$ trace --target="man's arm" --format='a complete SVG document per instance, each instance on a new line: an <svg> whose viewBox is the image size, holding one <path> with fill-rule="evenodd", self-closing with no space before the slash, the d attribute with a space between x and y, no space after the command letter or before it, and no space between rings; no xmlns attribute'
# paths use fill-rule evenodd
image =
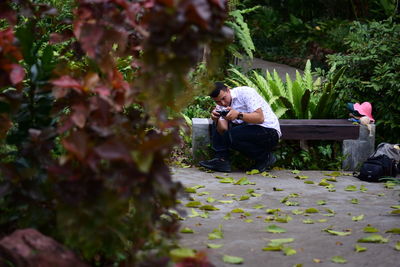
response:
<svg viewBox="0 0 400 267"><path fill-rule="evenodd" d="M243 118L242 119L244 122L256 124L260 124L264 122L264 116L261 108L258 108L258 109L251 113L241 113L243 114ZM229 120L233 120L237 119L238 115L239 115L239 111L233 109L232 108L228 114L227 113L226 119Z"/></svg>
<svg viewBox="0 0 400 267"><path fill-rule="evenodd" d="M220 113L216 112L216 107L211 113L211 118L217 125L217 129L218 133L222 134L226 131L228 130L228 121L224 119L221 119Z"/></svg>

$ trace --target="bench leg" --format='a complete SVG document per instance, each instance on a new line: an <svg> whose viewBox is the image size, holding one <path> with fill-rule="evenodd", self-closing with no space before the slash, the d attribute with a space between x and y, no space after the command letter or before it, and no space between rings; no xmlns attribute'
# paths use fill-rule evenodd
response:
<svg viewBox="0 0 400 267"><path fill-rule="evenodd" d="M375 125L371 125L371 134L367 127L363 125L360 125L360 132L359 139L355 140L343 140L342 151L343 155L347 157L342 161L342 168L345 170L349 170L354 171L359 169L364 161L374 152L375 148Z"/></svg>
<svg viewBox="0 0 400 267"><path fill-rule="evenodd" d="M208 151L208 147L210 143L210 129L211 121L210 119L202 118L193 118L192 121L192 153L194 161L197 162L203 159L202 155L207 151Z"/></svg>

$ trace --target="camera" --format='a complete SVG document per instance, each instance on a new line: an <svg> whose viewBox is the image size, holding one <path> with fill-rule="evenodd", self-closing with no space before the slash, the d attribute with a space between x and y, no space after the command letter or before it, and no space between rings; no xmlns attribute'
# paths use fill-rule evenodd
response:
<svg viewBox="0 0 400 267"><path fill-rule="evenodd" d="M229 112L229 110L217 110L217 111L220 115L221 116L225 117Z"/></svg>

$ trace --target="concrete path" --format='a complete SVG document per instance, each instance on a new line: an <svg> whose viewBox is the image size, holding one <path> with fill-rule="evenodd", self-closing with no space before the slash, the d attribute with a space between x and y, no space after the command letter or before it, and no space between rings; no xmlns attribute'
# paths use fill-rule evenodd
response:
<svg viewBox="0 0 400 267"><path fill-rule="evenodd" d="M206 251L210 260L216 267L233 265L222 262L223 255L229 255L243 258L242 266L338 266L330 260L335 256L340 256L347 260L346 266L400 266L400 252L394 248L400 241L400 234L385 232L394 228L400 228L400 214L390 214L400 206L399 199L400 187L386 188L384 182L375 184L363 182L343 172L336 178L337 173L317 171L305 171L295 174L288 170L273 171L269 173L277 178L261 176L260 174L248 175L242 172L226 174L218 173L207 173L194 168L173 168L173 178L182 182L185 187L203 186L190 195L193 200L199 201L204 205L212 205L220 210L208 211L208 218L197 217L189 217L192 213L191 208L184 207L190 200L183 197L181 208L187 212L181 228L187 227L195 233L182 233L180 245L201 251ZM294 238L293 242L281 245L289 254L295 250L297 254L285 256L284 251L263 251L273 239L283 238ZM360 243L356 241L373 234L378 234L388 241L385 243ZM207 236L221 225L223 238L211 240ZM235 182L244 177L241 183L255 183L244 185L235 185L231 183L220 183L224 181L229 182L231 176ZM276 226L287 231L283 233L269 233L266 229L274 230ZM363 231L366 226L376 227L377 233L369 233ZM224 245L220 248L207 248L208 243ZM355 245L366 248L366 252L355 252ZM323 178L330 186L318 185ZM203 214L204 210L193 208L196 213ZM209 197L215 199L211 204L206 201ZM228 202L220 203L220 199ZM244 210L240 213L233 213L237 211ZM334 179L338 181L328 181ZM352 189L356 191L346 191ZM229 177L224 179L217 178Z"/></svg>
<svg viewBox="0 0 400 267"><path fill-rule="evenodd" d="M296 80L296 69L301 74L303 74L303 71L299 69L292 67L288 65L272 62L256 58L251 59L253 60L239 60L236 64L242 68L244 72L247 72L253 69L262 69L263 71L267 71L267 70L272 74L275 69L283 81L286 81L286 74L290 74L289 75L292 80Z"/></svg>

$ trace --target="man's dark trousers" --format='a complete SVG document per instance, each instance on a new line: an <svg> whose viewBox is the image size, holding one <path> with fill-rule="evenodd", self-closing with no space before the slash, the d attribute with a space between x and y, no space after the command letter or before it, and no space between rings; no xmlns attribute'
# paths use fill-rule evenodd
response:
<svg viewBox="0 0 400 267"><path fill-rule="evenodd" d="M250 125L245 123L237 125L230 123L229 128L226 132L221 135L217 132L215 122L212 128L212 145L215 152L215 156L218 158L222 158L229 161L229 149L237 150L248 157L257 161L263 161L277 144L280 139L276 130L271 128L267 128L257 125Z"/></svg>

